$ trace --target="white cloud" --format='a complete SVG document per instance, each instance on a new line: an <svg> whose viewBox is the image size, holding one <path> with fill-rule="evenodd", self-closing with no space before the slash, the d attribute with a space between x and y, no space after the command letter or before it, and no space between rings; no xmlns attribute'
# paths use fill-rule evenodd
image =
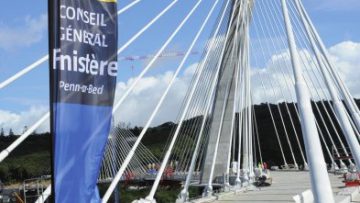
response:
<svg viewBox="0 0 360 203"><path fill-rule="evenodd" d="M138 83L131 94L129 95L115 115L115 122L121 122L130 123L133 125L144 125L148 119L174 75L174 72L170 71L152 76L143 77ZM157 125L169 121L173 121L178 115L180 107L188 88L193 75L196 70L197 64L193 64L184 70L183 74L178 75L178 76L163 104L153 122L152 125ZM117 101L123 93L128 89L135 79L133 77L126 82L119 82L117 86L116 99Z"/></svg>
<svg viewBox="0 0 360 203"><path fill-rule="evenodd" d="M29 46L40 41L46 33L47 25L47 16L44 14L36 18L29 16L26 17L21 23L10 21L11 23L7 24L4 22L0 22L0 48L7 50L11 50L16 48Z"/></svg>
<svg viewBox="0 0 360 203"><path fill-rule="evenodd" d="M329 52L333 61L334 61L337 66L336 68L342 79L345 83L354 97L360 98L360 79L359 81L360 73L360 43L353 42L349 41L345 41L334 46L329 49Z"/></svg>
<svg viewBox="0 0 360 203"><path fill-rule="evenodd" d="M174 74L171 70L167 72L145 77L140 80L130 95L124 102L115 116L117 122L129 122L133 125L144 125L155 107L158 101L167 87ZM190 83L190 82L198 64L197 63L191 65L183 71L183 73L178 76L170 91L152 125L157 125L169 121L174 120L178 114L180 106L184 98ZM18 113L13 112L0 109L0 129L2 126L5 130L6 135L11 127L15 133L22 133L24 126L30 126L49 110L44 106L31 106L28 110ZM117 85L116 97L115 101L117 101L120 97L129 87L133 83L135 78L131 78L125 82L119 82ZM36 131L41 132L48 131L48 123Z"/></svg>
<svg viewBox="0 0 360 203"><path fill-rule="evenodd" d="M148 119L153 110L172 77L174 72L168 71L163 73L147 76L140 80L140 81L134 90L124 102L115 116L117 122L130 122L134 125L143 125ZM288 53L280 53L272 56L266 64L266 68L257 68L252 71L252 85L255 102L257 103L264 101L276 102L283 101L281 90L286 87L285 79L290 82L292 78L292 72L282 72L277 67L284 63L290 64ZM354 96L360 98L360 81L358 78L360 75L360 43L352 42L349 41L340 43L330 48L329 51L331 58L334 62L339 73ZM196 70L198 64L193 64L188 67L177 78L163 105L155 119L152 125L157 125L169 121L174 121L178 115L180 107L188 89L192 78ZM27 110L19 113L16 113L0 109L0 127L9 128L13 128L16 132L20 132L25 125L29 126L42 116L47 110L45 106L33 106ZM134 80L134 77L128 80L117 84L116 98L122 95ZM261 86L261 78L265 79L267 96L264 96L264 92ZM272 91L269 80L276 87ZM308 55L308 52L302 50L301 55ZM322 86L316 86L319 88L325 88ZM42 131L48 128L42 127ZM288 96L288 91L284 93ZM293 95L296 93L292 90Z"/></svg>
<svg viewBox="0 0 360 203"><path fill-rule="evenodd" d="M292 70L288 71L283 68L286 63L286 67L290 67L290 62L289 53L285 52L273 55L266 64L265 68L261 67L254 68L252 71L252 87L255 103L268 102L289 101L293 101L290 95L294 98L295 94L293 83L293 75ZM331 61L333 61L340 76L354 97L359 98L360 96L360 80L357 79L360 75L360 43L346 41L329 48L329 50ZM322 77L318 75L319 71L315 68L314 63L316 62L313 56L306 50L302 50L300 54L304 58L308 59L303 62L307 65L300 64L308 69L302 69L311 74L305 74L306 81L309 82L310 90L312 93L314 99L318 98L316 91L318 91L321 98L324 98L324 94L328 96L328 92L323 82ZM263 80L265 91L260 81ZM318 84L316 76L320 79ZM316 82L310 83L310 79ZM317 73L315 77L314 72Z"/></svg>
<svg viewBox="0 0 360 203"><path fill-rule="evenodd" d="M49 109L45 106L33 106L28 109L28 110L17 113L12 112L4 110L0 110L0 127L4 129L5 133L6 135L11 127L16 135L17 134L22 133L24 126L28 126L29 127L33 124L45 114L48 110ZM48 125L45 124L40 127L37 131L37 132L41 132L48 131Z"/></svg>

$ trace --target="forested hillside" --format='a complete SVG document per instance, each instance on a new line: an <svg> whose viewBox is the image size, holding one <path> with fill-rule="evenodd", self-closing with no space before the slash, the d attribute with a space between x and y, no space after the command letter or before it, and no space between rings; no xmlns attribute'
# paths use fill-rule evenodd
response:
<svg viewBox="0 0 360 203"><path fill-rule="evenodd" d="M0 164L0 178L2 182L8 183L20 181L30 178L46 175L50 173L50 133L43 134L33 134L23 143L7 158ZM282 165L283 163L277 139L276 138L274 128L268 108L269 107L265 104L255 106L255 114L259 133L261 149L263 160L273 165ZM176 126L173 122L168 122L156 127L150 128L143 140L143 144L149 148L157 157L161 158L169 137ZM293 163L282 125L278 107L275 105L269 105L272 110L275 122L277 126L281 141L283 145L286 157L289 163ZM297 160L301 164L301 157L296 142L293 129L284 102L279 107L283 115L284 123L289 135L295 154ZM19 136L15 135L9 136L0 136L0 149L3 150L13 142ZM302 140L300 127L293 104L288 104L289 110L291 114L302 145ZM137 126L129 128L136 136L140 133L142 128ZM325 115L323 105L318 101L319 110ZM330 147L331 145L325 130L323 130L324 136ZM315 117L320 118L319 113L314 106ZM192 121L198 117L186 121L184 125L190 125ZM329 119L325 116L323 120L330 126ZM319 126L323 128L323 123L319 122ZM333 130L330 128L330 133L334 134ZM257 150L257 158L259 161L259 154ZM329 161L327 154L325 158ZM329 106L325 105L328 110ZM339 131L339 126L336 126Z"/></svg>

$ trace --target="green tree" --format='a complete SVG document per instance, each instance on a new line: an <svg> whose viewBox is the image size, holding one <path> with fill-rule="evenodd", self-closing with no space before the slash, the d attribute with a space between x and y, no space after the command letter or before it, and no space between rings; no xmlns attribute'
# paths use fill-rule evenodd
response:
<svg viewBox="0 0 360 203"><path fill-rule="evenodd" d="M4 131L4 129L2 127L0 131L0 136L5 136Z"/></svg>
<svg viewBox="0 0 360 203"><path fill-rule="evenodd" d="M9 135L10 136L14 136L14 132L13 132L12 128L10 128L8 136Z"/></svg>
<svg viewBox="0 0 360 203"><path fill-rule="evenodd" d="M23 134L28 130L28 126L25 125L23 129L22 135Z"/></svg>

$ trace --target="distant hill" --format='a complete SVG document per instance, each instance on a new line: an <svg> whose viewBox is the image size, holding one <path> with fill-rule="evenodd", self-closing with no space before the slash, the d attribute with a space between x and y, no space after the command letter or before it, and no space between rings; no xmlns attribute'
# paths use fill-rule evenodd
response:
<svg viewBox="0 0 360 203"><path fill-rule="evenodd" d="M0 164L0 180L6 183L16 182L50 173L50 133L34 134L27 139L7 158ZM274 131L267 104L255 105L256 120L258 125L261 149L263 160L273 165L279 165L283 164L279 147ZM146 146L153 152L155 156L161 158L166 148L165 147L177 124L168 122L158 126L150 128L147 133L142 142ZM271 104L270 107L272 109L282 144L283 144L285 155L289 163L292 163L291 154L285 136L283 128L281 125L281 119L276 105ZM296 159L301 163L301 159L299 151L297 147L293 129L290 122L290 118L286 112L285 103L281 103L280 108L283 113L284 123L289 133L290 140L295 152ZM299 121L295 116L294 104L288 104L300 141L303 147L303 142ZM19 136L0 136L0 150L4 149L12 143ZM201 119L201 117L196 117L185 122L183 126L188 127L196 119ZM134 127L130 129L136 135L140 134L142 127ZM321 115L316 111L313 112L318 119ZM325 134L326 142L331 146L330 141ZM342 134L337 124L336 126L343 140ZM325 110L321 107L320 110L324 116ZM330 125L329 120L324 118L325 122ZM328 163L330 158L325 154ZM259 160L259 154L257 150L257 160ZM329 110L329 106L325 105L326 109ZM334 134L331 128L329 133ZM318 124L323 128L323 123ZM360 104L359 99L356 103ZM317 103L321 106L321 102ZM323 133L326 133L324 129Z"/></svg>
<svg viewBox="0 0 360 203"><path fill-rule="evenodd" d="M42 134L35 134L30 136L5 159L0 165L0 180L5 183L10 183L24 180L29 178L38 177L46 174L50 174L50 136L49 132ZM18 138L18 136L0 136L0 149L3 150Z"/></svg>

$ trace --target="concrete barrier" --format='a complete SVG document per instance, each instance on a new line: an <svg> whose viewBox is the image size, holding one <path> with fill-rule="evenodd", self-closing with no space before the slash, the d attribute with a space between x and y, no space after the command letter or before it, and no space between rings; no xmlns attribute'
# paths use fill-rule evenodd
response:
<svg viewBox="0 0 360 203"><path fill-rule="evenodd" d="M335 196L335 201L338 203L349 203L351 202L355 200L353 199L359 198L360 188L360 187L349 187L344 189Z"/></svg>
<svg viewBox="0 0 360 203"><path fill-rule="evenodd" d="M293 197L294 201L297 203L314 203L314 198L311 190L307 190L298 195L294 196Z"/></svg>

